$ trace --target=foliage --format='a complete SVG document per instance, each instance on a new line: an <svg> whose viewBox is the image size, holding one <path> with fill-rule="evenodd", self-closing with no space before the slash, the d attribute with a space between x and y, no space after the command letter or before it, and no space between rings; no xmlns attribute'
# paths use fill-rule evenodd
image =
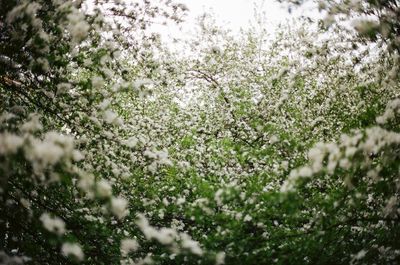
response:
<svg viewBox="0 0 400 265"><path fill-rule="evenodd" d="M162 43L157 35L148 30L155 23L181 23L187 7L170 1L149 2L95 1L94 2L45 0L27 1L8 0L0 2L0 189L0 262L7 264L261 264L396 264L400 261L399 193L400 187L400 126L398 23L398 2L356 1L358 14L369 14L373 22L354 25L356 30L346 29L339 23L328 23L334 15L350 19L354 12L345 12L349 4L328 1L320 4L329 17L317 25L306 20L282 27L272 37L266 30L261 16L254 27L235 36L215 25L209 16L200 17L196 35L180 45L185 52L174 50Z"/></svg>

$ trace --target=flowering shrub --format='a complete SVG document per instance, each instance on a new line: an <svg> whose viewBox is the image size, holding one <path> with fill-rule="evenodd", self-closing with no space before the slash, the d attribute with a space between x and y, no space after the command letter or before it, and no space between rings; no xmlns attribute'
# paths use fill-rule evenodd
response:
<svg viewBox="0 0 400 265"><path fill-rule="evenodd" d="M346 11L349 3L321 3L320 8L327 11L327 18L316 24L303 20L280 29L272 36L267 34L261 16L254 27L236 37L214 25L211 17L200 18L197 35L181 44L186 53L166 47L149 28L155 23L182 23L187 6L169 1L107 1L7 0L0 4L0 263L9 264L325 264L398 264L400 257L399 197L400 185L400 126L398 23L394 18L399 12L397 1L379 3L352 1L358 8L353 12ZM347 29L335 20L369 13L371 20L353 23L354 28Z"/></svg>

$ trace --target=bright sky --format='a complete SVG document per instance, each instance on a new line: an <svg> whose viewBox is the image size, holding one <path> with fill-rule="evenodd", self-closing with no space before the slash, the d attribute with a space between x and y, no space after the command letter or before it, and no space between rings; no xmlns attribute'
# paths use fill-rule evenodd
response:
<svg viewBox="0 0 400 265"><path fill-rule="evenodd" d="M307 14L312 17L318 17L318 11L310 5L304 5L289 13L287 8L275 0L192 0L177 0L177 2L183 3L190 9L183 25L183 31L180 31L176 28L171 26L158 28L156 31L160 32L165 39L167 36L178 37L185 37L186 32L194 28L196 22L196 18L200 16L205 12L213 14L217 24L222 25L230 29L235 33L239 32L240 28L246 28L250 26L250 21L254 21L254 9L256 5L258 6L257 11L258 13L265 12L266 19L269 27L272 33L279 24L298 16Z"/></svg>
<svg viewBox="0 0 400 265"><path fill-rule="evenodd" d="M218 23L228 24L229 28L235 31L240 29L240 27L245 27L249 25L249 21L253 19L254 15L254 8L255 6L254 1L250 0L181 0L179 1L187 5L190 10L189 15L189 21L200 15L206 11L211 11L215 14ZM262 8L262 10L266 12L267 19L273 22L281 22L290 17L289 13L280 4L273 0L265 0L263 5L261 1L257 1Z"/></svg>

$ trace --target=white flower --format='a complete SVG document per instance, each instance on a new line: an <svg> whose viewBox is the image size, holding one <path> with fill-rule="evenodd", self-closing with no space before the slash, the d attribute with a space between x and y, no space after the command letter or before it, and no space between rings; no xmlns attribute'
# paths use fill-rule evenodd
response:
<svg viewBox="0 0 400 265"><path fill-rule="evenodd" d="M244 218L244 221L247 222L251 221L252 219L252 217L251 216L247 214Z"/></svg>
<svg viewBox="0 0 400 265"><path fill-rule="evenodd" d="M38 64L42 67L41 68L44 72L48 72L50 70L50 66L48 60L45 58L41 58L43 57L39 58L36 60L37 64Z"/></svg>
<svg viewBox="0 0 400 265"><path fill-rule="evenodd" d="M157 151L156 154L158 159L157 163L158 162L159 164L172 165L172 163L168 158L168 151L164 150L159 150L161 151Z"/></svg>
<svg viewBox="0 0 400 265"><path fill-rule="evenodd" d="M129 212L129 210L127 208L128 204L127 200L121 197L113 197L111 200L111 212L119 219L123 219Z"/></svg>
<svg viewBox="0 0 400 265"><path fill-rule="evenodd" d="M74 149L73 146L73 137L65 136L55 132L49 132L45 134L43 141L37 139L33 139L30 146L25 149L26 154L26 158L31 161L35 172L38 172L49 166L55 166L59 161L65 157L67 158L71 158Z"/></svg>
<svg viewBox="0 0 400 265"><path fill-rule="evenodd" d="M64 153L64 151L62 147L50 141L35 141L29 153L29 159L33 162L40 161L40 164L44 167L48 165L55 165L62 157Z"/></svg>
<svg viewBox="0 0 400 265"><path fill-rule="evenodd" d="M137 241L133 239L126 238L126 239L121 240L121 244L120 249L122 255L126 255L137 250L139 247L139 245Z"/></svg>
<svg viewBox="0 0 400 265"><path fill-rule="evenodd" d="M84 254L79 244L73 243L64 243L61 248L61 253L66 257L71 256L75 257L78 261L82 261L84 258Z"/></svg>
<svg viewBox="0 0 400 265"><path fill-rule="evenodd" d="M143 154L145 156L152 159L156 159L157 157L155 153L149 150L145 150Z"/></svg>
<svg viewBox="0 0 400 265"><path fill-rule="evenodd" d="M156 161L152 162L154 163L154 169L157 168L157 165L172 165L172 161L168 158L168 151L164 150L157 150L153 151L149 150L145 150L143 154L147 157Z"/></svg>
<svg viewBox="0 0 400 265"><path fill-rule="evenodd" d="M116 113L110 110L106 110L103 114L103 118L105 122L111 124L115 125L119 125L122 124L122 120L120 119Z"/></svg>
<svg viewBox="0 0 400 265"><path fill-rule="evenodd" d="M82 191L89 192L91 191L93 184L94 186L95 179L94 175L90 174L81 174L77 185Z"/></svg>
<svg viewBox="0 0 400 265"><path fill-rule="evenodd" d="M6 21L7 23L11 24L16 20L21 17L25 14L33 18L41 7L42 6L38 3L34 2L32 3L22 2L20 5L16 6L7 14Z"/></svg>
<svg viewBox="0 0 400 265"><path fill-rule="evenodd" d="M100 110L104 110L108 108L111 103L111 100L110 99L106 99L102 101L98 106L98 107Z"/></svg>
<svg viewBox="0 0 400 265"><path fill-rule="evenodd" d="M16 135L8 133L4 133L0 134L0 154L13 154L17 152L18 148L22 146L23 142L23 138L20 137Z"/></svg>
<svg viewBox="0 0 400 265"><path fill-rule="evenodd" d="M222 200L222 195L224 190L222 189L218 189L214 196L214 199L219 206L222 205L223 201Z"/></svg>
<svg viewBox="0 0 400 265"><path fill-rule="evenodd" d="M398 207L397 208L398 201L396 197L397 196L393 196L388 200L387 204L384 209L383 212L385 216L389 216L395 213Z"/></svg>
<svg viewBox="0 0 400 265"><path fill-rule="evenodd" d="M91 81L93 88L97 89L101 88L104 84L104 79L102 77L98 76L93 76L95 77L92 77Z"/></svg>
<svg viewBox="0 0 400 265"><path fill-rule="evenodd" d="M282 161L281 166L284 170L288 170L289 166L289 162L285 160L286 161Z"/></svg>
<svg viewBox="0 0 400 265"><path fill-rule="evenodd" d="M49 214L45 213L43 213L40 218L41 221L45 229L51 232L55 233L59 235L63 235L65 232L65 225L64 221L60 218L58 217L54 217L52 218Z"/></svg>
<svg viewBox="0 0 400 265"><path fill-rule="evenodd" d="M73 150L72 152L72 156L73 160L77 162L82 160L84 159L84 155L79 151L77 150Z"/></svg>
<svg viewBox="0 0 400 265"><path fill-rule="evenodd" d="M59 94L63 94L71 90L72 86L70 83L59 83L57 86L57 91Z"/></svg>
<svg viewBox="0 0 400 265"><path fill-rule="evenodd" d="M29 202L30 201L24 198L21 198L20 201L21 205L27 209L30 209L31 205L31 203Z"/></svg>
<svg viewBox="0 0 400 265"><path fill-rule="evenodd" d="M29 121L26 122L21 126L21 130L24 132L34 132L42 129L42 125L39 120L39 116L35 114L31 114L29 118L30 118Z"/></svg>
<svg viewBox="0 0 400 265"><path fill-rule="evenodd" d="M90 26L84 19L82 14L78 13L78 11L77 11L67 16L70 22L68 29L72 38L73 43L78 43L85 39L87 36Z"/></svg>
<svg viewBox="0 0 400 265"><path fill-rule="evenodd" d="M203 251L200 247L200 246L198 242L193 240L188 234L184 233L182 233L181 236L182 241L181 243L183 248L187 249L192 253L199 256L203 255Z"/></svg>
<svg viewBox="0 0 400 265"><path fill-rule="evenodd" d="M356 152L357 152L357 148L353 147L348 147L345 152L345 156L349 158L353 157Z"/></svg>
<svg viewBox="0 0 400 265"><path fill-rule="evenodd" d="M220 265L225 264L225 256L226 256L225 252L218 252L215 259L215 265Z"/></svg>
<svg viewBox="0 0 400 265"><path fill-rule="evenodd" d="M136 89L140 89L144 87L146 85L152 84L152 81L149 79L140 79L136 80L133 84L133 85Z"/></svg>
<svg viewBox="0 0 400 265"><path fill-rule="evenodd" d="M108 181L103 179L98 182L97 183L96 188L98 196L102 198L106 198L111 196L112 194L112 188Z"/></svg>
<svg viewBox="0 0 400 265"><path fill-rule="evenodd" d="M170 228L163 227L158 230L154 230L155 232L152 236L162 244L167 245L172 244L176 237L176 231Z"/></svg>
<svg viewBox="0 0 400 265"><path fill-rule="evenodd" d="M345 158L343 159L342 159L339 161L339 165L341 168L348 169L351 167L351 163L349 159Z"/></svg>
<svg viewBox="0 0 400 265"><path fill-rule="evenodd" d="M130 138L126 140L123 142L125 146L130 147L128 148L133 148L137 145L138 141L139 140L135 137L130 137Z"/></svg>
<svg viewBox="0 0 400 265"><path fill-rule="evenodd" d="M137 222L136 223L145 236L147 240L155 239L162 244L167 245L173 243L177 236L176 231L170 228L162 227L164 228L157 229L151 226L145 216L139 213L138 218L139 218Z"/></svg>
<svg viewBox="0 0 400 265"><path fill-rule="evenodd" d="M221 53L221 49L217 46L212 46L211 48L211 52L214 54L220 54Z"/></svg>
<svg viewBox="0 0 400 265"><path fill-rule="evenodd" d="M303 167L299 169L298 175L301 177L311 177L313 173L312 169L308 167Z"/></svg>
<svg viewBox="0 0 400 265"><path fill-rule="evenodd" d="M181 197L177 199L176 202L177 205L181 205L181 204L185 203L186 199L183 197Z"/></svg>
<svg viewBox="0 0 400 265"><path fill-rule="evenodd" d="M276 143L280 140L279 139L276 135L272 135L269 141L271 145L272 144Z"/></svg>
<svg viewBox="0 0 400 265"><path fill-rule="evenodd" d="M162 201L165 206L168 206L170 204L167 198L164 197Z"/></svg>
<svg viewBox="0 0 400 265"><path fill-rule="evenodd" d="M366 250L362 250L358 252L354 257L356 260L360 260L360 259L364 258L367 252Z"/></svg>

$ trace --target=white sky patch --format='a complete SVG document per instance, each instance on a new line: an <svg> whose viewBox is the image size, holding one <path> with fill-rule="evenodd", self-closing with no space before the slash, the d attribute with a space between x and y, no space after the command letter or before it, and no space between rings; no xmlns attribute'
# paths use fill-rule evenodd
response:
<svg viewBox="0 0 400 265"><path fill-rule="evenodd" d="M255 14L262 15L263 25L272 35L278 29L279 25L286 22L303 16L307 16L315 19L324 17L318 12L317 5L312 1L308 1L304 4L291 10L291 12L288 11L288 6L277 2L277 0L175 0L173 2L185 4L189 10L184 18L184 22L178 25L171 23L165 25L156 21L148 30L148 32L155 32L160 34L164 42L172 47L176 45L174 39L186 40L190 39L195 34L195 30L199 18L205 13L211 14L217 25L225 29L229 29L233 34L239 34L241 29L247 29L256 23ZM84 10L90 13L94 6L94 0L85 0ZM140 0L124 0L130 3L135 2ZM111 0L110 5L114 2Z"/></svg>
<svg viewBox="0 0 400 265"><path fill-rule="evenodd" d="M189 18L198 16L205 12L215 13L217 22L224 24L234 31L238 31L242 28L248 27L254 18L255 7L255 3L265 12L268 20L272 22L283 22L285 19L290 17L289 13L280 4L273 0L269 0L262 2L247 0L181 0L181 2L185 3L190 10ZM257 8L256 12L260 12L260 8Z"/></svg>
<svg viewBox="0 0 400 265"><path fill-rule="evenodd" d="M255 13L260 14L265 13L266 25L270 30L270 34L274 32L280 24L292 19L297 18L303 15L315 18L321 17L315 5L310 2L298 8L294 9L289 14L287 6L279 3L275 0L217 0L179 0L178 2L185 4L189 10L184 22L178 27L171 25L165 26L157 25L154 27L155 31L161 33L164 40L168 41L174 38L181 38L185 39L186 35L190 35L197 22L197 18L206 13L212 14L217 24L231 30L233 34L238 34L240 30L248 28L255 23Z"/></svg>

